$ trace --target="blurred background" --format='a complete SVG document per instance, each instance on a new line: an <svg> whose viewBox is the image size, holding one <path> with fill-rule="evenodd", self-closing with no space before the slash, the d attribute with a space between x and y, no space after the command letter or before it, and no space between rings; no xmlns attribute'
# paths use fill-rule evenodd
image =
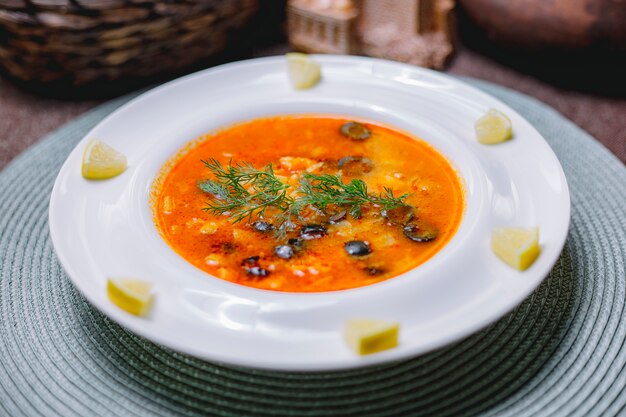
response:
<svg viewBox="0 0 626 417"><path fill-rule="evenodd" d="M579 125L626 163L626 0L219 0L0 0L0 169L23 150L59 126L108 99L222 63L292 51L370 55L412 63L459 76L475 77L519 91L545 102Z"/></svg>

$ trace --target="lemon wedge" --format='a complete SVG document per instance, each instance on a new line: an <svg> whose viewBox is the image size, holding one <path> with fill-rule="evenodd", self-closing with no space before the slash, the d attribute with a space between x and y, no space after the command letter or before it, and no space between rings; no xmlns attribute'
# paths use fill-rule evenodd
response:
<svg viewBox="0 0 626 417"><path fill-rule="evenodd" d="M494 253L506 263L514 268L521 270L525 270L533 263L540 253L540 248L538 243L539 233L538 228L517 228L511 227L509 228L500 228L496 229L492 232L491 247Z"/></svg>
<svg viewBox="0 0 626 417"><path fill-rule="evenodd" d="M110 301L123 310L138 316L144 316L148 311L152 303L153 297L151 292L152 284L143 280L126 278L109 278L107 284L107 295Z"/></svg>
<svg viewBox="0 0 626 417"><path fill-rule="evenodd" d="M476 139L483 144L495 144L503 142L511 138L512 136L512 125L510 119L503 113L494 109L490 109L487 113L475 122Z"/></svg>
<svg viewBox="0 0 626 417"><path fill-rule="evenodd" d="M95 140L91 140L87 145L83 154L82 167L82 174L85 179L106 179L114 177L124 172L127 166L126 157L121 153L110 146L102 142Z"/></svg>
<svg viewBox="0 0 626 417"><path fill-rule="evenodd" d="M382 320L364 319L352 319L345 322L344 336L350 348L360 355L367 355L396 347L398 343L399 324Z"/></svg>
<svg viewBox="0 0 626 417"><path fill-rule="evenodd" d="M287 61L288 73L292 86L296 89L307 89L312 87L318 83L321 77L320 64L312 60L307 54L299 53L287 53L286 56Z"/></svg>

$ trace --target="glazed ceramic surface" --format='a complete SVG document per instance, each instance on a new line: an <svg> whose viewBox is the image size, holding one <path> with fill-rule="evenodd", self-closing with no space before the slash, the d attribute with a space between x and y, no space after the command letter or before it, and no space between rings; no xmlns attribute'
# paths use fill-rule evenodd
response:
<svg viewBox="0 0 626 417"><path fill-rule="evenodd" d="M170 348L214 362L278 370L325 370L358 367L412 357L458 340L496 321L524 300L549 273L564 245L569 223L570 203L567 184L559 162L541 135L515 111L498 100L454 78L409 65L361 57L315 56L322 66L322 82L308 91L293 91L288 81L284 56L233 63L193 74L155 88L118 109L88 133L69 156L57 178L50 202L50 229L55 250L71 280L96 308L131 331ZM401 276L368 287L325 293L281 293L245 287L213 277L187 263L162 240L154 224L150 207L150 190L161 166L189 141L216 128L261 116L308 113L337 114L371 119L395 126L427 141L449 159L463 180L466 204L462 225L450 243L428 262ZM491 230L499 226L539 226L541 255L526 272L515 271L495 257L489 247ZM379 318L401 323L399 347L361 358L348 349L342 337L343 322L351 317ZM117 308L106 298L106 278L119 276L145 279L154 282L156 301L148 317L135 317ZM90 139L102 140L124 153L130 162L127 171L113 179L95 182L82 179L80 169L83 150ZM490 147L475 141L473 123L491 107L508 114L515 130L513 140Z"/></svg>

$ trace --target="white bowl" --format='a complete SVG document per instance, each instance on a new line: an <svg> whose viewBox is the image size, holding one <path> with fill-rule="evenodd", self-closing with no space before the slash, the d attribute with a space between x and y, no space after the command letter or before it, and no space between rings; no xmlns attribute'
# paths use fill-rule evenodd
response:
<svg viewBox="0 0 626 417"><path fill-rule="evenodd" d="M50 204L50 230L56 253L72 281L95 307L126 328L157 343L209 361L276 370L327 370L357 367L412 357L456 341L496 321L520 303L539 285L555 263L563 247L569 225L570 203L567 184L559 162L543 138L525 119L502 102L449 76L412 66L369 58L341 56L314 56L322 64L323 80L313 89L295 92L288 83L284 56L232 63L187 76L153 89L121 107L91 130L68 157L55 183ZM149 202L150 188L162 165L186 143L215 128L261 116L303 113L338 114L373 119L403 129L430 143L450 160L464 180L466 208L459 230L449 244L426 263L405 274L371 286L327 293L288 293L267 291L241 286L211 276L187 263L161 239L153 222ZM519 272L502 263L489 249L491 229L502 225L540 227L541 255L527 271ZM342 337L343 322L352 317L378 318L401 322L400 344L397 348L360 358L347 348ZM106 279L113 276L135 277L154 281L157 294L155 305L147 318L134 317L111 304L106 295ZM87 141L96 137L126 154L130 167L122 175L106 181L87 181L80 176L81 157ZM514 139L500 145L484 146L475 141L473 123L491 107L506 113L513 123Z"/></svg>

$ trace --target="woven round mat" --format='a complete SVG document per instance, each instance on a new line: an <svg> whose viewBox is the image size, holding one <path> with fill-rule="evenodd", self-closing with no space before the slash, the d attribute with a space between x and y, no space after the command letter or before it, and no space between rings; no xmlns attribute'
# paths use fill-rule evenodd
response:
<svg viewBox="0 0 626 417"><path fill-rule="evenodd" d="M533 416L574 416L619 415L626 406L626 321L625 300L626 216L626 167L588 135L545 105L518 93L471 79L472 83L501 99L525 116L547 139L563 165L572 193L572 223L563 254L540 288L512 313L485 330L457 344L411 360L373 368L327 373L280 373L219 366L176 353L130 333L92 308L73 286L53 253L47 222L49 195L59 168L78 140L95 124L129 98L119 99L100 107L54 133L15 160L0 175L0 415L121 416L149 415L284 416L447 416L470 415Z"/></svg>

